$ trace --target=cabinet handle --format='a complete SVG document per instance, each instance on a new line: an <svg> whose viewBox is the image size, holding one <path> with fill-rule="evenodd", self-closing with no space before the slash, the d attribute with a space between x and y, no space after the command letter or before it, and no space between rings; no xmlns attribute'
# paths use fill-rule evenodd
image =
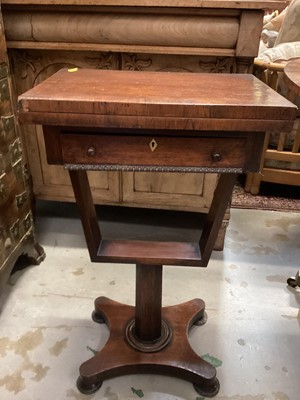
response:
<svg viewBox="0 0 300 400"><path fill-rule="evenodd" d="M218 152L214 152L212 155L212 160L215 162L217 162L221 160L221 158L222 158L220 153Z"/></svg>
<svg viewBox="0 0 300 400"><path fill-rule="evenodd" d="M95 152L95 148L92 146L88 148L87 151L87 155L90 156L94 156L96 151Z"/></svg>

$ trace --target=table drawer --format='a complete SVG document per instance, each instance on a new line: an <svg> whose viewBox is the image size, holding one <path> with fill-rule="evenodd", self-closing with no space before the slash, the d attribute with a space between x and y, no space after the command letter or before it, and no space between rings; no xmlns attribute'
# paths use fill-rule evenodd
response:
<svg viewBox="0 0 300 400"><path fill-rule="evenodd" d="M245 163L245 155L246 139L242 138L185 137L128 135L112 135L76 134L66 133L61 135L62 158L65 164L111 165L175 167L197 167L220 168L242 168Z"/></svg>

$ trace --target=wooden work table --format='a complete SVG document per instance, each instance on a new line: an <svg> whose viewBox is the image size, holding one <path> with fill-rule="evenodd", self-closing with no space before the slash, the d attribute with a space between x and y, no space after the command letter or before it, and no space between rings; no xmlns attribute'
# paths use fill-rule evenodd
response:
<svg viewBox="0 0 300 400"><path fill-rule="evenodd" d="M238 173L258 170L266 130L291 130L296 111L295 106L251 75L137 72L65 69L19 97L19 119L21 123L43 124L48 164L63 165L69 171L91 259L96 262L136 263L136 307L124 305L104 297L96 298L93 319L97 322L104 322L110 327L110 338L102 350L81 366L77 386L82 393L94 393L104 380L120 375L134 373L152 373L175 376L192 382L200 395L213 397L220 390L215 368L195 354L188 342L187 332L192 325L206 323L205 302L199 298L176 306L162 308L162 265L207 266ZM87 170L112 170L190 173L221 173L199 242L189 242L130 240L114 240L101 236L87 175Z"/></svg>

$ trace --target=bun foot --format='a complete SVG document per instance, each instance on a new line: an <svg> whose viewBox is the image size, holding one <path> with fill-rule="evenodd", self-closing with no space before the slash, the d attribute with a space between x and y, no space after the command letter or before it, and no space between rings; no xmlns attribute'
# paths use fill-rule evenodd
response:
<svg viewBox="0 0 300 400"><path fill-rule="evenodd" d="M76 382L78 390L82 393L87 395L92 394L99 390L102 385L103 381L97 382L98 383L87 384L81 376L80 375Z"/></svg>
<svg viewBox="0 0 300 400"><path fill-rule="evenodd" d="M213 397L219 392L220 386L219 382L217 378L216 377L210 385L199 385L194 383L193 385L196 392L202 396L207 397Z"/></svg>
<svg viewBox="0 0 300 400"><path fill-rule="evenodd" d="M91 316L93 321L100 324L104 324L105 323L105 319L103 318L101 314L97 313L97 311L95 310L93 311Z"/></svg>
<svg viewBox="0 0 300 400"><path fill-rule="evenodd" d="M204 310L203 316L195 321L193 324L196 326L200 326L205 324L207 321L207 314Z"/></svg>

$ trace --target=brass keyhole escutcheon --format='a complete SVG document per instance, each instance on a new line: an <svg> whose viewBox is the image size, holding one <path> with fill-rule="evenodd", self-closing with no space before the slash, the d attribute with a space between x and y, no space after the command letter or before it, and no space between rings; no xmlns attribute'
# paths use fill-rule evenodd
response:
<svg viewBox="0 0 300 400"><path fill-rule="evenodd" d="M156 139L152 139L149 144L150 149L152 152L156 150L154 149L156 149L158 145L156 141L154 140Z"/></svg>

